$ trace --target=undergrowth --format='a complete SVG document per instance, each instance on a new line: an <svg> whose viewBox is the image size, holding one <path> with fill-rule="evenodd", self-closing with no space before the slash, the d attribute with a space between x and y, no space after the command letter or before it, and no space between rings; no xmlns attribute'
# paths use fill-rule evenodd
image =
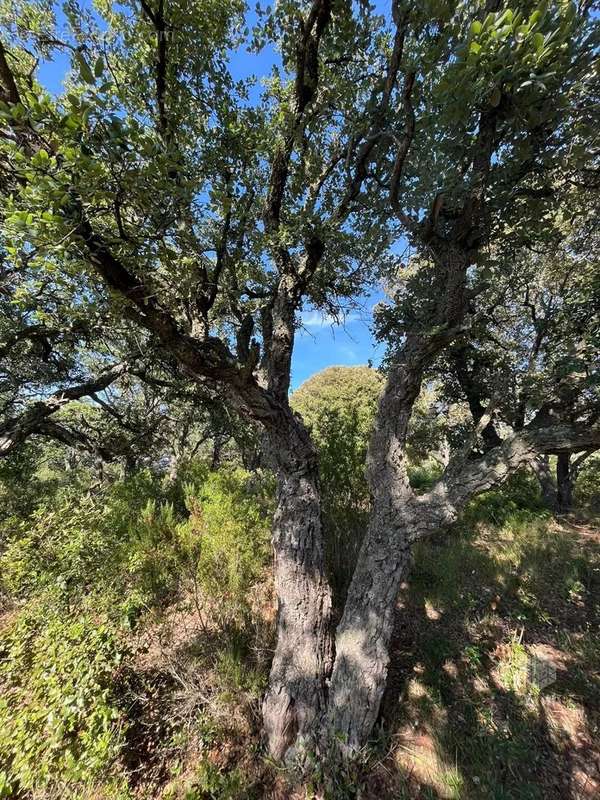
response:
<svg viewBox="0 0 600 800"><path fill-rule="evenodd" d="M273 644L274 610L269 565L269 532L274 493L270 477L230 468L212 474L201 465L189 464L174 483L145 470L125 480L81 490L81 482L48 485L35 502L23 495L0 525L0 573L4 611L0 621L0 796L36 800L251 800L255 798L341 800L452 798L463 800L564 800L597 780L593 766L600 726L600 681L597 664L600 612L600 544L597 527L574 519L557 521L542 508L535 484L525 475L517 475L501 490L474 499L452 531L416 546L412 572L401 596L391 654L390 673L380 719L370 746L344 771L317 762L310 781L300 786L291 772L265 760L260 731L260 710ZM552 660L556 678L542 688L529 680L528 665L533 657ZM436 475L428 469L412 476L415 485L426 487Z"/></svg>

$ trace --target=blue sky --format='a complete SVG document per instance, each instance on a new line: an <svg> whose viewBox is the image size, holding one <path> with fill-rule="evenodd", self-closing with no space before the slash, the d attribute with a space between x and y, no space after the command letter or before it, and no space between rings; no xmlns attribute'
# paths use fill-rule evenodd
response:
<svg viewBox="0 0 600 800"><path fill-rule="evenodd" d="M381 292L375 291L358 299L359 308L347 313L344 321L340 324L330 317L308 308L301 313L301 326L296 337L292 366L292 391L313 374L329 366L366 364L369 360L377 367L384 349L376 344L371 332L373 306L384 298ZM244 79L253 76L260 78L269 74L273 66L279 62L279 56L272 48L266 47L258 53L250 53L243 48L232 54L230 66L235 79ZM41 82L53 94L61 93L63 89L62 81L70 66L70 56L63 52L56 52L52 61L40 64L38 75ZM380 12L389 10L390 0L380 0L376 4ZM251 11L247 22L252 25L256 14ZM255 90L257 96L260 91L260 83Z"/></svg>
<svg viewBox="0 0 600 800"><path fill-rule="evenodd" d="M378 291L359 299L360 308L348 312L342 324L337 324L334 319L318 311L306 309L301 316L302 326L297 334L292 363L292 389L296 388L314 373L333 365L354 365L365 364L370 360L377 367L383 353L383 347L375 344L371 331L373 306L383 298Z"/></svg>

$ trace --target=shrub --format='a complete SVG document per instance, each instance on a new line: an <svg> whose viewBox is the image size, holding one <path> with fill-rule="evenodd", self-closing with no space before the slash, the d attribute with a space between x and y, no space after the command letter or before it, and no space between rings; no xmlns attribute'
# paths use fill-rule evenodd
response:
<svg viewBox="0 0 600 800"><path fill-rule="evenodd" d="M178 543L178 527L180 523L176 516L171 502L157 504L154 499L150 499L130 526L130 535L131 541L129 549L128 570L141 597L154 604L159 602L177 590L181 576L181 555Z"/></svg>
<svg viewBox="0 0 600 800"><path fill-rule="evenodd" d="M114 676L126 651L121 642L129 633L124 626L139 621L141 611L153 605L164 610L185 588L196 587L201 598L212 598L214 613L226 632L239 629L239 636L226 635L226 646L215 652L215 671L220 677L223 696L228 695L239 705L241 695L253 702L262 690L264 674L249 652L250 612L253 587L265 574L270 553L269 536L274 494L272 479L267 475L252 475L239 469L211 473L191 465L185 472L188 483L166 483L147 470L92 493L76 487L61 489L28 515L4 520L0 527L7 544L0 556L3 589L22 610L0 638L0 797L40 791L47 798L68 790L68 797L84 797L98 785L108 786L109 796L125 797L125 774L114 764L134 723L122 697L125 684Z"/></svg>
<svg viewBox="0 0 600 800"><path fill-rule="evenodd" d="M366 525L369 506L369 493L365 473L365 461L370 434L379 396L383 387L383 378L378 372L365 366L353 367L331 367L314 376L304 383L291 397L292 407L302 415L318 451L322 490L323 512L326 536L327 559L331 581L339 603L343 597L352 574Z"/></svg>
<svg viewBox="0 0 600 800"><path fill-rule="evenodd" d="M57 599L68 597L72 601L92 587L97 588L111 579L122 560L126 526L109 514L101 498L70 493L48 505L42 505L29 519L12 522L7 528L9 543L1 558L0 569L5 590L17 598L25 598L41 593L53 593Z"/></svg>
<svg viewBox="0 0 600 800"><path fill-rule="evenodd" d="M426 461L417 465L408 465L408 470L409 480L412 487L418 493L427 491L431 489L436 480L440 478L442 471L442 466L433 461Z"/></svg>
<svg viewBox="0 0 600 800"><path fill-rule="evenodd" d="M119 752L122 732L121 715L111 694L114 673L121 663L123 651L113 630L107 625L83 616L37 615L30 610L20 615L0 637L0 796L12 796L25 791L89 782L110 768Z"/></svg>
<svg viewBox="0 0 600 800"><path fill-rule="evenodd" d="M211 473L200 487L188 486L186 490L186 502L190 515L188 521L179 528L180 549L186 556L189 563L197 563L197 579L203 591L211 597L220 599L224 613L231 612L235 615L247 607L249 590L263 575L269 556L273 489L271 481L264 475L259 479L240 468Z"/></svg>
<svg viewBox="0 0 600 800"><path fill-rule="evenodd" d="M576 505L590 508L594 511L600 510L600 454L596 454L591 457L585 462L577 479L574 492Z"/></svg>

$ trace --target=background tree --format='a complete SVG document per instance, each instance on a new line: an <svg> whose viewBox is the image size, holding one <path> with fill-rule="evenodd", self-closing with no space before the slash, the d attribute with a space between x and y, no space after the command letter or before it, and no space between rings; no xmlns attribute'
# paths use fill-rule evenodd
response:
<svg viewBox="0 0 600 800"><path fill-rule="evenodd" d="M304 383L291 396L292 409L300 413L318 451L323 503L327 561L338 608L342 604L355 564L369 512L369 495L365 472L365 458L378 400L383 384L383 378L380 373L366 366L353 367L330 367L315 375Z"/></svg>

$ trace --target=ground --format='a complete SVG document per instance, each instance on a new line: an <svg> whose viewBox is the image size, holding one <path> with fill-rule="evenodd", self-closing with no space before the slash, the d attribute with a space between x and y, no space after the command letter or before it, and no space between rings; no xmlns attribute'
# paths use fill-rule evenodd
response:
<svg viewBox="0 0 600 800"><path fill-rule="evenodd" d="M441 798L516 800L589 800L600 797L600 676L598 623L600 619L600 528L568 519L533 518L526 514L514 516L503 525L475 524L440 542L422 546L399 606L384 719L392 732L388 750L374 770L372 797ZM547 670L549 684L543 688L527 677L527 665L534 663Z"/></svg>

